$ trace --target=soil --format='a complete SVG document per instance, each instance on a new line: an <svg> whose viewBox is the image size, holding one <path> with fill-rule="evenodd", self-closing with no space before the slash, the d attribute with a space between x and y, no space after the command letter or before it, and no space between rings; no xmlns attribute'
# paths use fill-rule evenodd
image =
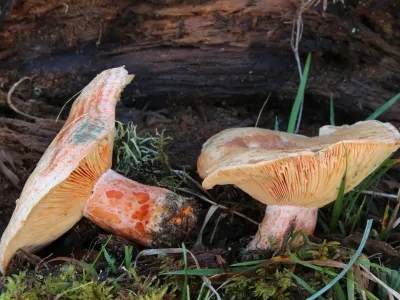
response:
<svg viewBox="0 0 400 300"><path fill-rule="evenodd" d="M125 107L122 100L117 106L117 120L124 123L133 121L137 126L139 136L165 129L165 134L174 138L166 150L173 168L187 171L195 179L201 182L196 173L196 162L203 143L214 134L229 127L255 126L258 118L257 126L264 128L273 128L277 116L280 130L285 130L289 111L274 105L275 100L271 98L258 119L263 101L253 101L246 105L228 104L224 101L211 101L201 100L190 103L171 100L156 110L150 110L145 107L131 108ZM13 102L17 105L23 104L25 109L30 115L42 117L33 121L20 116L3 105L3 115L0 119L0 172L5 176L0 176L0 192L2 200L0 204L0 234L2 233L10 218L23 185L43 153L62 125L70 104L65 108L59 121L55 121L61 108L52 106L37 100L25 101L31 97L28 82L20 87L20 92L15 95ZM222 210L212 218L203 235L203 248L197 250L204 266L217 266L215 260L210 259L210 255L215 258L216 253L220 253L228 263L240 260L240 253L257 229L257 225ZM83 218L71 230L37 254L39 258L49 257L61 257L88 258L89 250L94 241L104 241L107 233ZM253 200L242 192L231 186L213 188L210 192L216 201L243 213L258 222L262 219L264 206ZM392 245L372 239L366 244L365 252L372 254L378 251L385 254L385 259L394 265L399 258L398 251L392 247L400 244L400 231L394 230L389 240ZM311 136L317 134L319 127L326 124L329 117L327 111L307 108L304 113L299 133ZM322 228L316 228L316 239L321 238L343 241L344 245L356 248L360 240L360 235L345 237L337 235L331 237L324 234ZM390 193L397 193L398 185L394 179L399 177L398 171L395 167L381 185L381 190ZM197 199L200 203L199 226L185 239L188 247L193 246L209 205ZM378 228L387 200L377 198L372 207L370 216L377 220ZM37 262L41 260L31 255L19 255L12 269L17 270L27 260ZM337 124L352 123L358 121L357 117L348 115L339 111Z"/></svg>

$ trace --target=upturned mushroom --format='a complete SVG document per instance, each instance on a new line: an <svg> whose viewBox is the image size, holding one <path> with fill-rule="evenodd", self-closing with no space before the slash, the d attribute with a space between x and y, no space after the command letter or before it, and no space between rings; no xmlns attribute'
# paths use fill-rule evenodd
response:
<svg viewBox="0 0 400 300"><path fill-rule="evenodd" d="M122 67L104 71L85 87L72 106L68 119L40 160L25 184L10 221L0 240L0 272L5 273L12 258L18 249L23 249L28 252L34 252L44 247L62 235L84 216L105 229L146 246L153 246L178 240L194 225L196 220L193 210L192 202L166 189L141 184L124 177L111 170L115 123L115 108L123 88L134 78Z"/></svg>
<svg viewBox="0 0 400 300"><path fill-rule="evenodd" d="M265 250L276 250L282 247L284 239L294 231L301 230L308 235L313 233L316 225L318 209L335 200L346 169L345 193L355 187L366 177L379 167L381 163L400 147L400 133L392 124L375 121L362 121L352 125L338 126L325 126L320 128L319 136L310 137L258 128L234 128L225 130L211 137L203 146L197 165L199 176L204 179L202 184L204 188L211 189L216 185L233 184L257 200L267 205L264 217L254 238L247 246L246 251Z"/></svg>

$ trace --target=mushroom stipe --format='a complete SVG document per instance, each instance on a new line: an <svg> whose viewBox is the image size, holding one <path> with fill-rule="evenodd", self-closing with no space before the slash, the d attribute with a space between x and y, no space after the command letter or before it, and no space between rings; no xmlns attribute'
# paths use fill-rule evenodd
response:
<svg viewBox="0 0 400 300"><path fill-rule="evenodd" d="M196 221L195 214L195 203L164 188L149 186L130 180L111 170L109 170L102 175L95 185L92 196L88 200L83 211L83 215L99 226L108 231L150 247L154 247L162 245L170 245L172 241L180 240L185 237L188 231L194 226Z"/></svg>
<svg viewBox="0 0 400 300"><path fill-rule="evenodd" d="M196 223L196 207L193 201L162 188L143 185L122 176L111 170L115 125L115 107L125 86L133 80L134 76L129 74L123 66L103 71L83 89L80 95L74 102L67 120L40 160L25 184L10 221L0 240L0 272L5 273L12 258L19 249L32 253L44 247L62 235L84 216L105 229L129 239L136 241L146 246L177 244Z"/></svg>

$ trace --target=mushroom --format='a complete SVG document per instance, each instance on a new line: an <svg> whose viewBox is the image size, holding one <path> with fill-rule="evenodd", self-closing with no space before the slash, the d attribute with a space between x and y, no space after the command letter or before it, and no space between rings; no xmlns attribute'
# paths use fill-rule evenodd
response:
<svg viewBox="0 0 400 300"><path fill-rule="evenodd" d="M184 236L195 223L194 207L189 200L163 188L143 185L122 176L111 170L115 123L115 108L123 88L134 78L122 67L104 71L85 87L72 106L68 119L59 133L51 143L27 181L18 200L10 221L0 240L0 272L5 273L12 258L19 249L23 249L27 252L34 252L49 244L67 231L84 216L88 218L101 227L114 233L148 246L171 242Z"/></svg>
<svg viewBox="0 0 400 300"><path fill-rule="evenodd" d="M254 238L246 247L247 252L258 250L277 250L284 246L285 238L290 237L292 232L301 230L308 235L313 233L316 225L318 208L322 207L336 199L343 175L347 171L345 181L345 192L349 191L380 166L383 161L400 147L400 133L392 124L375 121L362 121L351 125L321 127L317 137L309 137L253 127L227 129L211 137L203 146L197 165L199 176L204 179L202 184L205 189L211 189L216 185L233 184L257 200L267 205L264 217Z"/></svg>
<svg viewBox="0 0 400 300"><path fill-rule="evenodd" d="M83 215L99 226L108 231L130 240L133 240L143 245L154 247L167 244L173 244L186 235L189 229L191 229L195 223L194 204L191 200L180 196L173 192L163 188L145 185L126 178L112 170L108 170L97 182L94 188L92 196L86 201L86 205L83 210Z"/></svg>

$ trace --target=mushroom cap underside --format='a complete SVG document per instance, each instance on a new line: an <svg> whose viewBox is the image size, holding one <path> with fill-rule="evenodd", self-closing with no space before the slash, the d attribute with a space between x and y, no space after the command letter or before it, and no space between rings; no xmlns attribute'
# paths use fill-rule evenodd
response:
<svg viewBox="0 0 400 300"><path fill-rule="evenodd" d="M400 134L396 128L390 124L377 121L362 121L352 125L340 126L325 126L320 129L320 136L310 137L258 128L238 128L225 130L209 139L204 145L198 161L198 171L200 176L204 178L203 187L209 189L216 185L229 184L234 184L256 199L266 204L277 205L292 205L308 207L321 207L335 200L343 177L346 170L345 192L351 190L376 169L380 166L383 161L400 147Z"/></svg>
<svg viewBox="0 0 400 300"><path fill-rule="evenodd" d="M60 236L72 227L82 216L82 210L98 177L111 167L110 151L112 143L113 128L105 127L101 121L94 119L89 116L84 116L67 128L64 127L43 155L36 168L27 180L10 221L2 236L0 243L0 272L5 272L11 259L17 250L21 248L29 252L33 252L45 246Z"/></svg>

